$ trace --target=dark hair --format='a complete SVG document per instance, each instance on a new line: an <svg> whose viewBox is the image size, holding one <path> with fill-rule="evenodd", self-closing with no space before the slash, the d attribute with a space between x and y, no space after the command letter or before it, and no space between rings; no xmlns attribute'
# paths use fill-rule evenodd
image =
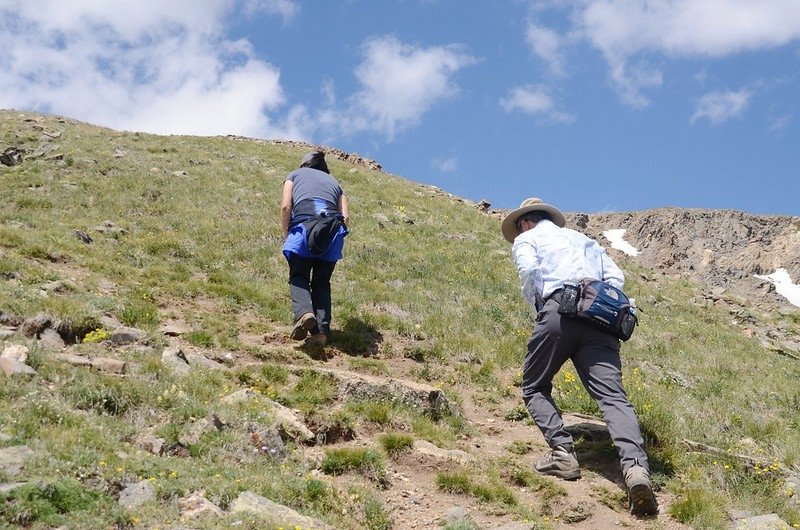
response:
<svg viewBox="0 0 800 530"><path fill-rule="evenodd" d="M517 218L515 225L519 223L522 220L529 220L535 224L543 220L548 220L552 221L552 217L549 213L542 210L534 210L524 214Z"/></svg>
<svg viewBox="0 0 800 530"><path fill-rule="evenodd" d="M325 160L325 154L321 151L314 151L308 153L304 156L300 166L302 168L310 168L319 170L324 172L330 174L329 169Z"/></svg>

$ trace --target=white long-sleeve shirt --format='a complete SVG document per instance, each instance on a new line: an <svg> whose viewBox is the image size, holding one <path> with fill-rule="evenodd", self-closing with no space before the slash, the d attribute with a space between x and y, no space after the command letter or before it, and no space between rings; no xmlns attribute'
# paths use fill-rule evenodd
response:
<svg viewBox="0 0 800 530"><path fill-rule="evenodd" d="M562 228L547 220L538 222L535 227L522 233L515 238L512 248L512 254L521 282L522 296L538 311L537 298L543 300L562 287L566 281L577 280L588 277L602 280L621 290L624 284L624 274L596 241L572 229Z"/></svg>

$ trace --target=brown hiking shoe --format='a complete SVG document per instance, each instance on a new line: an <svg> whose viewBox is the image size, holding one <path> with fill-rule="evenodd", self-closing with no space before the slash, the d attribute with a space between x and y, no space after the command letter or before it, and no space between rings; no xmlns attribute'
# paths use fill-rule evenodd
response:
<svg viewBox="0 0 800 530"><path fill-rule="evenodd" d="M629 497L630 510L633 515L639 516L654 515L658 513L658 506L657 501L653 492L648 470L643 467L638 465L634 465L625 472L625 479Z"/></svg>
<svg viewBox="0 0 800 530"><path fill-rule="evenodd" d="M580 478L581 474L578 462L572 447L568 449L562 446L556 446L548 455L536 461L534 468L540 474L553 476L567 480L575 480Z"/></svg>
<svg viewBox="0 0 800 530"><path fill-rule="evenodd" d="M316 318L314 314L309 312L302 315L295 324L290 334L290 338L294 340L303 340L307 335L309 330L313 329L317 324Z"/></svg>

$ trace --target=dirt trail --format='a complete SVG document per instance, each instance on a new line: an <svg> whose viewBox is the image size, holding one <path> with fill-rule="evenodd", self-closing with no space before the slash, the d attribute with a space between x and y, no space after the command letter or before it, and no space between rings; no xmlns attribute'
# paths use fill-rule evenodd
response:
<svg viewBox="0 0 800 530"><path fill-rule="evenodd" d="M508 421L498 411L511 409L520 403L516 395L504 398L490 408L475 401L474 389L462 389L464 417L477 433L459 440L454 448L468 454L472 461L459 461L444 454L434 456L414 450L387 461L388 487L378 495L392 511L396 529L439 529L447 512L461 507L479 528L517 530L531 528L532 524L515 518L514 510L496 502L483 502L473 496L447 493L437 489L436 480L437 473L463 471L477 478L485 476L487 469L502 467L503 463L513 459L520 467L532 470L534 461L549 451L538 429L528 421ZM599 529L624 527L652 529L671 529L688 528L667 515L673 498L663 490L657 493L661 513L655 517L642 519L631 516L624 505L624 483L616 457L607 450L597 453L597 443L611 444L602 420L580 416L565 415L565 423L577 432L585 432L595 439L582 456L580 442L578 448L583 477L576 481L552 480L556 488L562 488L567 494L547 499L531 489L507 483L520 505L543 517L552 528ZM352 372L352 356L338 349L335 342L321 350L310 350L314 358L309 365ZM321 458L324 449L340 446L377 446L377 433L366 428L358 431L355 440L307 449L309 458ZM415 381L411 371L419 365L409 358L380 358L394 378ZM262 345L268 349L292 347L280 339L281 331L275 331ZM525 455L516 455L507 449L515 442L530 449ZM358 477L346 476L339 480L358 481ZM310 351L297 344L297 352Z"/></svg>

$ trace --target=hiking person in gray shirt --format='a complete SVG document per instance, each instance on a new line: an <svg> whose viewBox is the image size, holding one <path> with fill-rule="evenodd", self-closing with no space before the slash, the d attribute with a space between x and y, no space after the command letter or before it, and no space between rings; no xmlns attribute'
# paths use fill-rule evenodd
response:
<svg viewBox="0 0 800 530"><path fill-rule="evenodd" d="M326 343L330 334L331 312L331 289L330 282L336 263L341 258L349 217L348 203L340 185L330 174L323 152L316 151L305 154L299 169L288 175L284 181L281 205L281 225L285 240L283 251L289 266L289 282L295 323L289 337L295 340L303 340L310 332L312 341L322 345Z"/></svg>
<svg viewBox="0 0 800 530"><path fill-rule="evenodd" d="M652 515L657 513L658 507L649 476L649 466L637 418L622 384L620 342L615 336L592 325L583 319L564 317L557 312L564 283L585 278L595 278L621 289L624 282L623 273L597 242L578 232L564 227L566 223L564 216L558 209L535 198L529 198L504 218L501 228L504 238L512 244L512 255L522 286L522 295L536 310L536 323L529 342L523 368L522 395L525 405L552 450L549 454L536 462L535 468L539 473L569 480L579 479L581 474L571 435L565 430L561 416L551 395L553 378L567 360L571 359L584 387L600 408L619 456L628 491L631 511L634 515Z"/></svg>

